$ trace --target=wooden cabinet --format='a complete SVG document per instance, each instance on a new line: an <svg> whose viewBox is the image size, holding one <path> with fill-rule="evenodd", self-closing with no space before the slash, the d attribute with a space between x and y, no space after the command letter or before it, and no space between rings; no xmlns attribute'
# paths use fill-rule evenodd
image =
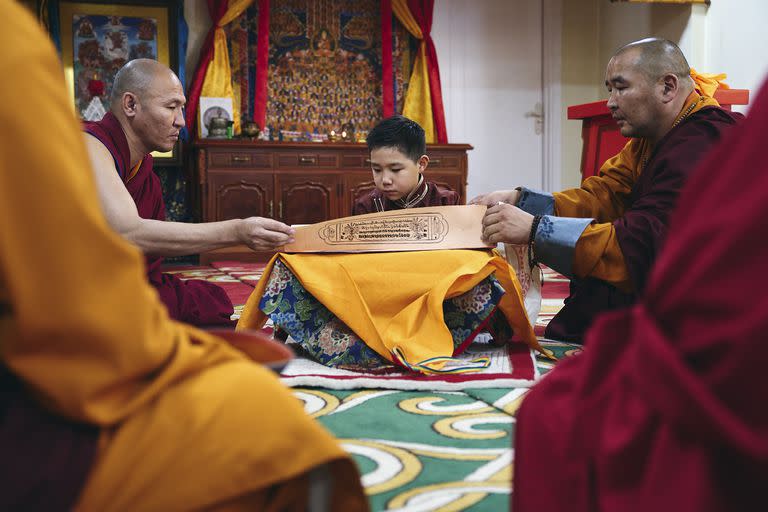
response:
<svg viewBox="0 0 768 512"><path fill-rule="evenodd" d="M350 215L355 198L374 188L368 151L364 144L348 143L289 143L231 140L202 140L195 144L196 180L199 185L200 204L203 222L258 216L274 218L288 224L309 224ZM430 164L425 174L426 179L448 187L458 192L462 203L466 202L467 166L467 152L473 147L465 144L428 145L427 153L430 157ZM201 257L202 262L218 259L254 259L252 253L242 248L238 250L220 250Z"/></svg>

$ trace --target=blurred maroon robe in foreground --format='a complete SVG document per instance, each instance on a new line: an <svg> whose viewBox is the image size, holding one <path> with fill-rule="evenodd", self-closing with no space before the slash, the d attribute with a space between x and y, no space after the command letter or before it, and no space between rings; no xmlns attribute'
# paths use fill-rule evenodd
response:
<svg viewBox="0 0 768 512"><path fill-rule="evenodd" d="M745 122L733 129L697 170L682 193L669 233L676 234L668 239L640 300L631 308L599 316L588 335L584 353L561 362L524 400L517 419L513 507L515 512L582 511L713 511L752 510L756 503L764 502L768 477L768 409L764 402L768 392L768 270L768 164L765 149L768 126L768 88L765 84Z"/></svg>
<svg viewBox="0 0 768 512"><path fill-rule="evenodd" d="M232 325L230 318L233 312L233 305L224 290L212 283L200 280L181 280L177 276L160 272L163 258L146 256L146 262L148 279L158 292L171 317L177 320L195 325ZM108 112L100 122L84 122L85 131L100 140L114 157L116 167L128 191L136 204L139 216L146 219L165 221L165 209L160 181L153 171L153 157L149 154L144 157L137 172L131 177L130 152L127 140L118 120Z"/></svg>

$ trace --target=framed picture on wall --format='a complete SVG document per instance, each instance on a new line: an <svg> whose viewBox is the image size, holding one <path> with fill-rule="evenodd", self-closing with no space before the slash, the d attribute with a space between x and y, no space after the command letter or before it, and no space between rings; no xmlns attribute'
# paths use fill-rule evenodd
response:
<svg viewBox="0 0 768 512"><path fill-rule="evenodd" d="M107 110L115 74L126 62L138 58L154 59L178 71L176 6L174 1L155 1L149 0L132 2L116 1L111 2L71 1L60 0L52 3L48 6L50 30L60 46L66 82L77 115L84 120L99 120ZM178 163L180 150L178 142L174 150L163 153L154 151L153 155L160 165Z"/></svg>

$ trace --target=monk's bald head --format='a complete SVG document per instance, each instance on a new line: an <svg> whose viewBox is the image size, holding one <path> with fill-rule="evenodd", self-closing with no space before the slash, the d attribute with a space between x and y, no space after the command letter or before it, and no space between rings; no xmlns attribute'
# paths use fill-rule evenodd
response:
<svg viewBox="0 0 768 512"><path fill-rule="evenodd" d="M115 76L110 101L112 106L118 106L125 92L129 92L134 94L140 99L145 97L152 91L154 82L159 78L179 81L171 69L155 60L147 59L136 59L128 62L119 70Z"/></svg>
<svg viewBox="0 0 768 512"><path fill-rule="evenodd" d="M673 74L683 81L689 81L690 67L680 48L674 43L668 40L659 38L647 38L627 44L621 48L615 53L613 57L630 56L634 57L634 65L638 71L646 77L649 82L654 82L668 74Z"/></svg>

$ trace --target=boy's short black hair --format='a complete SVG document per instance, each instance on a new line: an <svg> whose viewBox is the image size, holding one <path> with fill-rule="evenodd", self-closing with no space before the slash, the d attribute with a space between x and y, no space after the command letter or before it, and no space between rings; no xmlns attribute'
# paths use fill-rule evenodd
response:
<svg viewBox="0 0 768 512"><path fill-rule="evenodd" d="M405 155L414 162L418 162L419 158L426 153L425 133L422 127L414 121L401 115L396 115L382 121L373 128L369 133L366 140L369 151L380 148L388 147L395 148Z"/></svg>

